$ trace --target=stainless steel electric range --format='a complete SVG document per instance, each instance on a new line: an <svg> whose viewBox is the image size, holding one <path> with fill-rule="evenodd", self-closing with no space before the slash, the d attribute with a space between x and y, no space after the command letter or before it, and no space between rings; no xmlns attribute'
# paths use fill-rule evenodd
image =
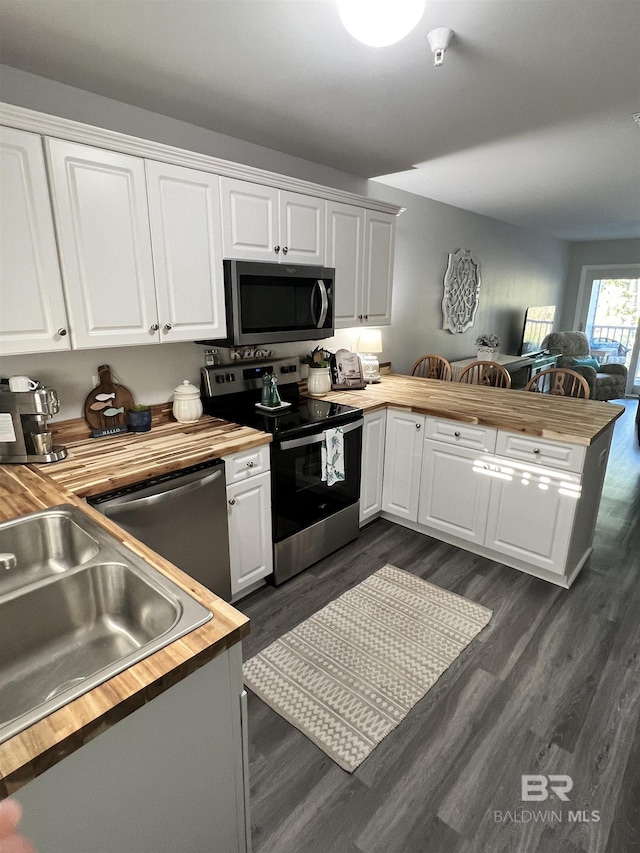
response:
<svg viewBox="0 0 640 853"><path fill-rule="evenodd" d="M298 385L300 378L298 358L286 358L201 368L201 387L204 410L210 415L271 433L273 439L270 446L274 561L273 584L279 584L356 538L359 532L359 506L363 415L361 409L319 398L300 397ZM323 477L323 447L326 431L340 427L344 463L344 479L329 485ZM281 399L291 405L271 413L255 407L261 400L264 374L276 375Z"/></svg>

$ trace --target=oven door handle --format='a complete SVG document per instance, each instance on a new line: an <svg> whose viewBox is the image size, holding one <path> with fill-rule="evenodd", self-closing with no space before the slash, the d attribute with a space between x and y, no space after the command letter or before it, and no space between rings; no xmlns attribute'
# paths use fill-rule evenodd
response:
<svg viewBox="0 0 640 853"><path fill-rule="evenodd" d="M281 440L277 445L279 449L287 450L314 444L320 444L324 439L324 432L320 432L312 435L290 440ZM362 428L362 419L359 419L358 421L341 426L344 434Z"/></svg>
<svg viewBox="0 0 640 853"><path fill-rule="evenodd" d="M170 480L164 488L153 494L139 498L132 497L114 501L108 508L108 516L112 518L124 512L129 511L132 507L141 508L156 506L161 503L201 488L207 485L222 476L223 472L218 470L210 474L206 474L199 479L184 485L172 487Z"/></svg>
<svg viewBox="0 0 640 853"><path fill-rule="evenodd" d="M323 280L317 279L312 289L310 300L310 307L312 319L315 321L315 317L313 315L313 303L316 286L320 290L321 304L319 317L316 323L316 328L320 329L323 328L327 315L329 307L329 302L327 289Z"/></svg>

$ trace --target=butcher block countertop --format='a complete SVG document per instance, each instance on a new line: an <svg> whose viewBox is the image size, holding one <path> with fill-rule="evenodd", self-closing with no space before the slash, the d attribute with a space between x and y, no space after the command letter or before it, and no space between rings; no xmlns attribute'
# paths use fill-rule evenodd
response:
<svg viewBox="0 0 640 853"><path fill-rule="evenodd" d="M83 498L202 462L269 443L272 437L259 431L207 417L187 427L172 420L169 405L153 406L153 426L149 433L129 433L92 440L83 418L53 424L55 442L67 445L69 458L49 465L0 465L0 522L64 503L77 505L133 551L186 590L214 614L212 620L0 745L0 798L15 791L54 764L246 636L249 630L247 618L86 504ZM589 446L625 409L615 404L554 397L389 374L378 384L367 386L364 390L331 392L325 399L361 407L365 412L392 406L424 414Z"/></svg>
<svg viewBox="0 0 640 853"><path fill-rule="evenodd" d="M149 433L117 435L90 440L86 426L80 419L56 424L56 442L68 443L69 457L64 461L46 465L0 465L0 522L65 503L78 506L135 553L180 586L213 613L213 619L1 744L0 749L0 798L9 795L96 736L242 639L249 631L249 619L85 503L83 497L203 461L269 443L271 437L255 430L204 417L196 424L187 426L172 422L156 422Z"/></svg>
<svg viewBox="0 0 640 853"><path fill-rule="evenodd" d="M516 390L494 388L392 374L382 376L381 382L368 385L363 390L331 392L325 399L360 407L366 412L389 406L469 424L476 424L533 436L588 446L614 421L624 413L624 407L613 403L560 397Z"/></svg>

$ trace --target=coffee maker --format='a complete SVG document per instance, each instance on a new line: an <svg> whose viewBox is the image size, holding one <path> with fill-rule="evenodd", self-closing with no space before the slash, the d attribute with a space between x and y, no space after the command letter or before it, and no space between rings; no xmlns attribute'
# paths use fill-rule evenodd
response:
<svg viewBox="0 0 640 853"><path fill-rule="evenodd" d="M59 411L59 397L54 389L38 385L35 389L27 391L10 391L8 384L0 383L0 464L13 463L45 463L58 461L68 456L66 447L52 444L53 433L48 429L48 419Z"/></svg>

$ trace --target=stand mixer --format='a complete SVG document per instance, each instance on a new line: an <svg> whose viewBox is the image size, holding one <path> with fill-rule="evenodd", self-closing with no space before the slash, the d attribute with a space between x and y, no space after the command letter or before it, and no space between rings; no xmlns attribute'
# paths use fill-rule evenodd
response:
<svg viewBox="0 0 640 853"><path fill-rule="evenodd" d="M52 433L48 428L48 419L59 411L59 397L54 389L40 386L28 391L10 391L7 384L0 384L0 464L15 463L46 463L58 461L68 456L66 447L52 444Z"/></svg>

